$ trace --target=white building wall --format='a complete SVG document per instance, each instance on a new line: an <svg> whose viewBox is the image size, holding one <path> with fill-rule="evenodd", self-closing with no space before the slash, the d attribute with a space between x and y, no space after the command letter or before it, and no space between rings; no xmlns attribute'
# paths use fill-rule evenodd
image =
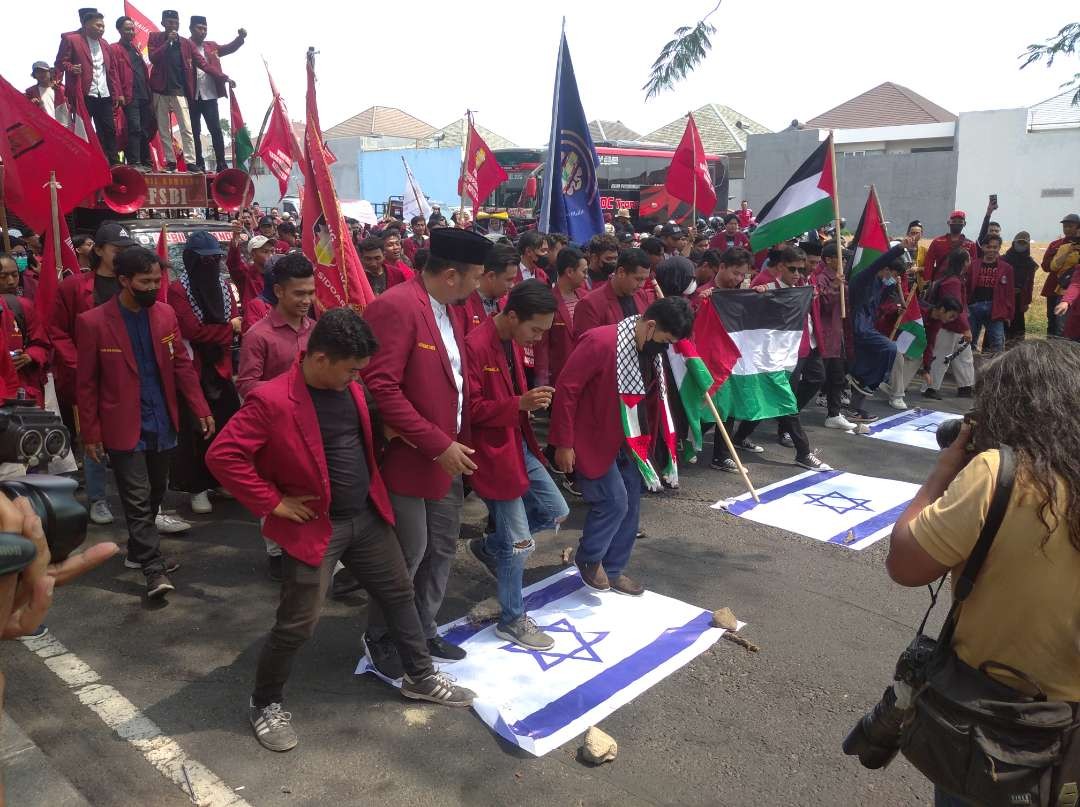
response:
<svg viewBox="0 0 1080 807"><path fill-rule="evenodd" d="M1065 213L1080 212L1080 127L1029 132L1027 108L960 113L957 129L958 168L957 172L956 205L968 213L968 237L975 238L986 208L989 194L998 194L999 208L992 218L1002 224L1003 234L1007 241L1019 230L1029 230L1034 241L1049 241L1061 235L1060 220ZM938 226L925 221L931 235L945 230L944 221Z"/></svg>

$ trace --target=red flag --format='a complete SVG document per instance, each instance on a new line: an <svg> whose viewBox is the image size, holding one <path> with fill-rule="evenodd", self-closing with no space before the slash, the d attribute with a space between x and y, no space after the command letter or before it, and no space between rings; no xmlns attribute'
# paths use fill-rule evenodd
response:
<svg viewBox="0 0 1080 807"><path fill-rule="evenodd" d="M458 186L458 193L471 199L473 203L473 214L474 220L479 207L499 184L507 180L508 176L492 151L477 132L470 119L468 137L464 153L463 168Z"/></svg>
<svg viewBox="0 0 1080 807"><path fill-rule="evenodd" d="M39 320L47 323L53 315L53 306L59 284L59 275L57 267L52 229L50 223L50 228L42 234L43 253L34 303ZM59 266L76 274L81 271L65 217L60 214L59 219L60 251ZM47 189L44 197L49 198Z"/></svg>
<svg viewBox="0 0 1080 807"><path fill-rule="evenodd" d="M682 139L674 154L666 177L665 188L673 196L683 201L696 205L695 214L699 209L710 214L715 209L717 198L712 183L702 142L692 114L690 113Z"/></svg>
<svg viewBox="0 0 1080 807"><path fill-rule="evenodd" d="M168 290L170 279L170 274L168 268L169 260L167 238L167 226L163 223L160 230L156 250L159 257L162 271L162 281L159 289L158 302L167 302Z"/></svg>
<svg viewBox="0 0 1080 807"><path fill-rule="evenodd" d="M302 168L306 190L302 203L302 250L315 265L317 311L348 305L361 311L374 297L342 214L328 163L319 120L315 87L314 56L309 50L307 62L306 126Z"/></svg>
<svg viewBox="0 0 1080 807"><path fill-rule="evenodd" d="M700 357L704 362L713 378L713 385L709 391L710 396L726 381L741 356L739 349L725 328L711 301L708 297L696 313L692 335L692 339Z"/></svg>
<svg viewBox="0 0 1080 807"><path fill-rule="evenodd" d="M49 180L51 171L55 171L62 187L58 192L59 210L61 217L112 180L106 158L100 148L85 141L57 122L4 79L0 78L0 134L6 141L0 155L12 157L5 170L5 189L11 193L6 199L8 205L18 217L35 230L45 230L51 222L50 196L44 187Z"/></svg>
<svg viewBox="0 0 1080 807"><path fill-rule="evenodd" d="M262 159L270 173L278 179L281 197L287 192L288 182L294 162L301 161L303 156L290 123L288 112L267 67L267 73L273 96L271 115L264 133L256 149L256 155ZM313 85L309 89L309 108L312 103ZM309 80L313 75L313 68L309 66Z"/></svg>
<svg viewBox="0 0 1080 807"><path fill-rule="evenodd" d="M135 34L133 43L146 59L147 58L149 33L160 31L158 26L131 3L125 0L124 7L124 14L132 19L135 29Z"/></svg>

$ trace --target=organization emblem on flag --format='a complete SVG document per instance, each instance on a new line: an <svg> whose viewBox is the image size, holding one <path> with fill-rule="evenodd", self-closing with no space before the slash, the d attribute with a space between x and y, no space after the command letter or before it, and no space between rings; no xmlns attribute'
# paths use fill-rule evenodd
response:
<svg viewBox="0 0 1080 807"><path fill-rule="evenodd" d="M40 131L33 125L24 121L18 121L7 129L6 133L10 146L12 159L17 159L43 143L44 139Z"/></svg>
<svg viewBox="0 0 1080 807"><path fill-rule="evenodd" d="M565 196L572 196L584 189L588 189L590 203L595 194L596 184L591 150L577 132L565 129L561 131L560 146L563 152L561 167L562 191Z"/></svg>

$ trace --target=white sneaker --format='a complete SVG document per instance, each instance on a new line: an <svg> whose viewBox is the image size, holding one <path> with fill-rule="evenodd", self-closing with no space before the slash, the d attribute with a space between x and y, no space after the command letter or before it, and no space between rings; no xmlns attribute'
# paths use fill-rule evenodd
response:
<svg viewBox="0 0 1080 807"><path fill-rule="evenodd" d="M166 534L175 534L184 532L190 529L192 525L181 518L167 514L163 511L159 511L158 515L156 516L155 523L159 533Z"/></svg>
<svg viewBox="0 0 1080 807"><path fill-rule="evenodd" d="M102 499L92 503L89 512L89 517L92 522L99 525L107 525L114 522L114 517L110 509L106 500Z"/></svg>
<svg viewBox="0 0 1080 807"><path fill-rule="evenodd" d="M895 396L889 384L883 381L878 387L876 391L880 397L886 400L889 400L895 397Z"/></svg>
<svg viewBox="0 0 1080 807"><path fill-rule="evenodd" d="M207 490L199 493L191 495L190 504L192 511L197 514L208 514L212 512L212 505L209 499Z"/></svg>
<svg viewBox="0 0 1080 807"><path fill-rule="evenodd" d="M837 416L829 417L824 421L824 425L826 428L839 430L850 431L854 430L856 426L846 419L842 414L838 414Z"/></svg>
<svg viewBox="0 0 1080 807"><path fill-rule="evenodd" d="M905 401L902 397L895 397L890 399L889 404L894 409L901 411L906 411L908 407Z"/></svg>

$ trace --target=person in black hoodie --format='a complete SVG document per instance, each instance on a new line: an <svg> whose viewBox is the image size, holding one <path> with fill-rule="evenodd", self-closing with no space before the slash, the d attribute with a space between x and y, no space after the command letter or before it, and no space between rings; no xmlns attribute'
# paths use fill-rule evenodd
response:
<svg viewBox="0 0 1080 807"><path fill-rule="evenodd" d="M1014 236L1009 249L1003 254L1003 260L1013 267L1014 285L1016 300L1013 321L1007 326L1006 339L1007 343L1024 340L1026 332L1025 321L1027 311L1032 299L1035 274L1039 265L1030 255L1030 234L1026 231L1020 231Z"/></svg>

